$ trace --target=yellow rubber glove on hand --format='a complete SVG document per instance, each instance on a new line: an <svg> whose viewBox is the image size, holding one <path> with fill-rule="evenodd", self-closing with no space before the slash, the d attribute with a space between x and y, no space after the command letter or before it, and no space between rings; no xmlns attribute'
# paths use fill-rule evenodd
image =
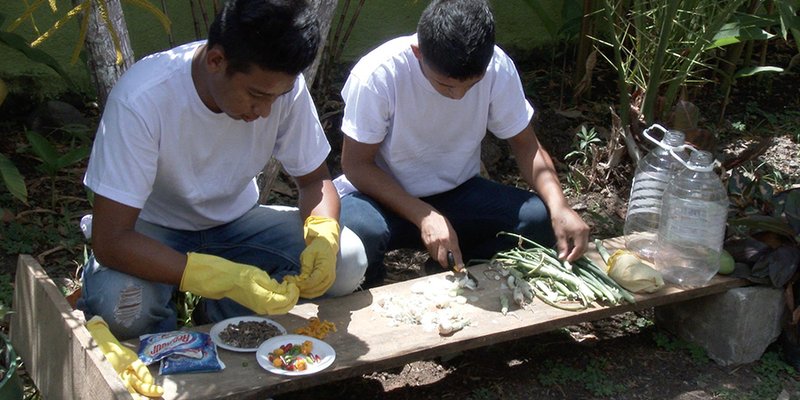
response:
<svg viewBox="0 0 800 400"><path fill-rule="evenodd" d="M197 253L188 253L187 263L181 281L180 290L185 291L211 299L229 298L247 307L258 314L285 314L296 305L299 298L299 291L296 285L286 281L279 283L273 279L264 271L252 265L236 263L217 256Z"/></svg>
<svg viewBox="0 0 800 400"><path fill-rule="evenodd" d="M635 255L624 250L617 250L611 256L608 261L608 275L615 281L628 290L635 293L643 292L652 293L660 289L665 284L661 273L644 263Z"/></svg>
<svg viewBox="0 0 800 400"><path fill-rule="evenodd" d="M300 275L295 277L287 277L287 280L295 282L300 290L300 296L307 298L314 298L322 295L332 286L336 277L336 261L339 248L339 225L337 221L331 218L316 216L309 216L304 223L304 235L306 246L300 257L301 267Z"/></svg>
<svg viewBox="0 0 800 400"><path fill-rule="evenodd" d="M106 322L100 316L95 316L86 323L86 327L99 347L120 377L131 394L158 398L164 394L164 389L160 386L154 384L154 379L146 365L141 361L135 353L131 350L122 346L110 331Z"/></svg>

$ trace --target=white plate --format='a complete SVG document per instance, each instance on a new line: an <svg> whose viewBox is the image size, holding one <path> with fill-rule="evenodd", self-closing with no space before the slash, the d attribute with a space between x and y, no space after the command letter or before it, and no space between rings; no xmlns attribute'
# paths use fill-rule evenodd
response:
<svg viewBox="0 0 800 400"><path fill-rule="evenodd" d="M318 339L309 336L293 334L288 334L271 338L261 344L256 353L256 357L259 364L263 368L275 374L292 376L313 374L326 368L332 364L335 359L335 351L330 345ZM275 367L269 360L269 354L277 348L288 343L299 345L307 340L311 341L313 345L311 353L320 357L320 361L313 364L308 364L308 369L301 371L290 371Z"/></svg>
<svg viewBox="0 0 800 400"><path fill-rule="evenodd" d="M265 322L275 327L280 331L280 335L285 335L287 332L283 326L272 320L264 317L254 316L246 316L242 317L237 317L231 318L218 322L210 329L209 333L213 341L218 347L235 352L252 352L256 351L258 347L248 348L235 347L225 343L220 339L219 334L230 325L234 325L244 321Z"/></svg>

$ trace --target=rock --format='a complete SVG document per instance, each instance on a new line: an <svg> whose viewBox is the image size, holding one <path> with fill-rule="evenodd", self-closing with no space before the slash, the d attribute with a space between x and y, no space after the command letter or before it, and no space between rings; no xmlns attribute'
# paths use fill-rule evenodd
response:
<svg viewBox="0 0 800 400"><path fill-rule="evenodd" d="M93 124L75 107L68 103L56 100L52 100L38 106L28 117L28 125L30 129L40 133L44 133L48 131L74 125L89 127Z"/></svg>
<svg viewBox="0 0 800 400"><path fill-rule="evenodd" d="M782 327L782 318L785 308L782 295L783 290L764 286L752 286L732 289L724 293L655 308L655 319L657 324L664 327L686 340L696 343L704 348L711 359L723 366L746 364L760 359L767 347L779 337Z"/></svg>

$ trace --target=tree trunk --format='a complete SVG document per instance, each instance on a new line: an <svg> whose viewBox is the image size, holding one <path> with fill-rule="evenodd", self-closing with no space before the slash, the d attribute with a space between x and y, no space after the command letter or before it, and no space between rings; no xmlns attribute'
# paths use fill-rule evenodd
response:
<svg viewBox="0 0 800 400"><path fill-rule="evenodd" d="M313 6L319 20L321 38L319 47L315 58L311 65L303 72L307 85L310 91L314 81L322 58L329 33L332 21L338 2L338 0L313 0ZM279 162L273 156L267 163L258 176L257 183L260 191L259 204L267 204L271 188L281 169Z"/></svg>
<svg viewBox="0 0 800 400"><path fill-rule="evenodd" d="M303 72L309 89L312 87L322 58L329 34L334 14L338 4L338 0L314 0L313 5L315 11L318 17L320 28L321 38L318 52L312 64Z"/></svg>
<svg viewBox="0 0 800 400"><path fill-rule="evenodd" d="M91 11L87 17L89 18L88 30L85 41L85 47L88 57L87 65L90 71L91 78L97 90L98 99L101 109L105 104L108 95L119 78L134 62L134 55L130 44L130 40L120 0L105 0L106 10L111 24L119 39L120 50L122 54L121 64L117 64L117 54L112 37L105 22L100 15L96 1L92 1ZM72 4L78 4L81 0L72 0Z"/></svg>

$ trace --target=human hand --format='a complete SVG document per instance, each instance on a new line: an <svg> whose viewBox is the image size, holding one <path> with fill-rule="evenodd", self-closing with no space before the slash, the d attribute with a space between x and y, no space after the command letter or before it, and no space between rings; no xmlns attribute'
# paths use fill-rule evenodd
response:
<svg viewBox="0 0 800 400"><path fill-rule="evenodd" d="M273 279L264 271L252 265L236 263L217 256L198 253L188 253L187 263L181 281L180 290L212 299L229 298L245 306L259 314L285 314L296 304L299 298L299 289L295 284L284 280L281 284Z"/></svg>
<svg viewBox="0 0 800 400"><path fill-rule="evenodd" d="M556 246L558 250L558 255L561 260L574 261L581 257L588 248L589 227L573 209L567 207L551 210L551 219L556 241Z"/></svg>
<svg viewBox="0 0 800 400"><path fill-rule="evenodd" d="M157 398L163 396L165 390L160 386L154 384L154 379L147 367L132 350L122 346L110 331L106 322L99 316L95 316L86 323L86 328L89 332L106 358L120 377L128 390L131 394Z"/></svg>
<svg viewBox="0 0 800 400"><path fill-rule="evenodd" d="M339 246L339 225L337 221L331 218L316 216L309 216L304 223L304 236L307 246L300 256L301 268L300 275L286 277L287 281L296 283L300 291L300 296L307 298L314 298L322 295L332 286L336 277L336 263Z"/></svg>
<svg viewBox="0 0 800 400"><path fill-rule="evenodd" d="M444 268L449 268L448 252L452 252L452 258L456 265L463 265L463 260L458 241L457 235L447 218L435 211L422 219L420 226L421 238L429 253L432 259L434 259Z"/></svg>

